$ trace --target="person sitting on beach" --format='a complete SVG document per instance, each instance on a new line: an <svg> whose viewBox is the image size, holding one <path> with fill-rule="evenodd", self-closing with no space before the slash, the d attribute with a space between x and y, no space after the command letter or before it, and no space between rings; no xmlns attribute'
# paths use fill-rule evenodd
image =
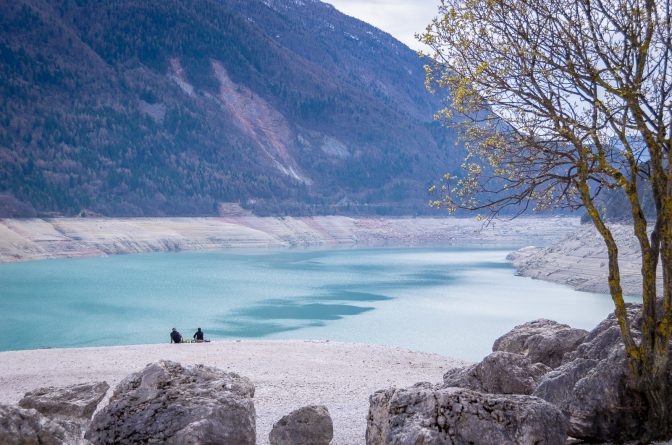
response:
<svg viewBox="0 0 672 445"><path fill-rule="evenodd" d="M175 329L177 328L172 328L172 332L170 334L171 339L171 343L181 343L182 341L182 337L180 333Z"/></svg>
<svg viewBox="0 0 672 445"><path fill-rule="evenodd" d="M203 342L204 340L204 334L200 327L199 327L196 332L193 336L194 339L196 339L196 342Z"/></svg>

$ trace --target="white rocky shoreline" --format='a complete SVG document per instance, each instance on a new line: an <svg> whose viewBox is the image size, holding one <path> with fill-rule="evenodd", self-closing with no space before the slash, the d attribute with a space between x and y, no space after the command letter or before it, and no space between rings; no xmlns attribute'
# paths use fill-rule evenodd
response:
<svg viewBox="0 0 672 445"><path fill-rule="evenodd" d="M579 218L554 217L550 218L532 217L521 218L511 221L497 221L488 225L473 218L354 218L343 216L295 217L259 217L246 215L242 216L198 218L64 218L42 219L0 219L0 263L45 259L66 258L149 252L238 248L256 248L378 246L409 246L488 245L516 246L532 242L538 245L547 245L577 230L579 226Z"/></svg>
<svg viewBox="0 0 672 445"><path fill-rule="evenodd" d="M581 225L575 232L546 247L529 246L512 253L507 256L517 270L518 275L564 284L581 291L601 293L609 293L608 282L608 261L606 247L604 241L592 224ZM631 225L623 224L610 224L610 228L618 245L619 253L619 265L623 290L626 295L641 296L641 253ZM659 270L659 288L662 288L662 272Z"/></svg>

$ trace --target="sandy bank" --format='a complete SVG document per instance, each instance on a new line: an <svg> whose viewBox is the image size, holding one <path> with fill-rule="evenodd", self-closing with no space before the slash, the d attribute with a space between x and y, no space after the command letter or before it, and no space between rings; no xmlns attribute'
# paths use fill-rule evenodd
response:
<svg viewBox="0 0 672 445"><path fill-rule="evenodd" d="M15 404L27 391L44 386L61 386L80 382L105 380L113 387L126 375L142 368L148 363L162 359L174 360L184 364L201 363L211 365L249 377L256 386L255 405L257 416L257 439L259 444L266 444L273 423L293 409L310 404L323 404L328 407L334 422L334 445L359 445L364 442L369 395L379 389L394 386L402 387L421 381L440 382L445 370L464 363L444 356L373 345L309 341L224 341L202 344L122 346L74 349L58 349L0 352L0 403Z"/></svg>
<svg viewBox="0 0 672 445"><path fill-rule="evenodd" d="M238 216L205 218L115 218L0 219L0 262L5 262L147 252L230 248L344 246L372 246L393 245L400 246L486 244L515 245L526 244L547 245L576 230L579 224L578 218L521 218L509 222L499 221L487 227L473 218L432 218L358 219L341 216L293 218Z"/></svg>
<svg viewBox="0 0 672 445"><path fill-rule="evenodd" d="M609 293L608 282L608 261L605 243L600 235L592 225L587 224L582 226L574 233L547 247L526 247L507 256L516 268L519 275L561 283L583 291ZM619 247L619 264L621 275L621 284L626 295L641 295L641 255L637 240L634 236L632 226L624 224L611 224L610 228ZM659 273L659 287L662 288L662 273Z"/></svg>

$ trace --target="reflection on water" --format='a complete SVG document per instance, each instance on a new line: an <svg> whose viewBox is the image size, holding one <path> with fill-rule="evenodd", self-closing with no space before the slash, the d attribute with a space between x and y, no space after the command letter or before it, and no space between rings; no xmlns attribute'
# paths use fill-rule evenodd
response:
<svg viewBox="0 0 672 445"><path fill-rule="evenodd" d="M590 329L613 309L609 296L576 292L565 287L515 276L504 257L512 249L402 248L386 249L185 252L134 255L0 265L0 350L167 342L169 329L175 326L187 337L200 325L210 338L325 339L386 344L477 360L488 353L494 339L517 324L537 318L549 318Z"/></svg>

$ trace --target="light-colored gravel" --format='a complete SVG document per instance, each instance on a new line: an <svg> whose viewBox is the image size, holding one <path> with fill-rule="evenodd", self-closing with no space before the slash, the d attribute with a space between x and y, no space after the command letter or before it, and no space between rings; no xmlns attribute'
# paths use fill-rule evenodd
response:
<svg viewBox="0 0 672 445"><path fill-rule="evenodd" d="M377 390L392 386L405 387L420 381L440 382L445 370L467 363L443 356L382 346L321 341L223 341L201 344L121 346L73 349L55 349L0 352L0 403L13 404L18 402L25 392L43 386L63 386L76 383L105 380L113 387L129 373L142 369L148 363L163 359L173 360L185 364L206 364L249 377L256 386L255 403L257 418L257 443L266 444L273 423L294 409L311 404L323 404L328 407L334 422L334 445L361 445L364 441L369 395Z"/></svg>

